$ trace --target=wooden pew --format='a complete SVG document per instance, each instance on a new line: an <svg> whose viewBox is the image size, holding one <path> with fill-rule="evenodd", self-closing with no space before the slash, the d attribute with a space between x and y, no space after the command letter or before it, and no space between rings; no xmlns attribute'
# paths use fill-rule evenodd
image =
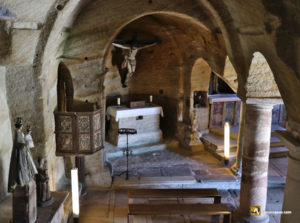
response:
<svg viewBox="0 0 300 223"><path fill-rule="evenodd" d="M218 193L217 189L131 189L129 190L128 191L128 204L130 203L130 199L143 198L143 199L152 198L213 198L215 204L220 203L221 203L221 197Z"/></svg>
<svg viewBox="0 0 300 223"><path fill-rule="evenodd" d="M169 215L192 215L207 216L224 215L223 223L231 223L231 212L227 210L227 206L224 204L166 204L128 204L128 223L133 223L133 216L142 216L142 215L146 216Z"/></svg>

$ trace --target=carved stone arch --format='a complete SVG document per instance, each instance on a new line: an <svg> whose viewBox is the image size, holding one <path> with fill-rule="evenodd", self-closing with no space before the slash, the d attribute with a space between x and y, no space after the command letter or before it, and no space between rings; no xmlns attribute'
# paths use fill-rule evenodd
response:
<svg viewBox="0 0 300 223"><path fill-rule="evenodd" d="M189 101L190 99L189 107L185 106L186 110L185 114L184 119L187 119L187 114L188 116L188 120L192 122L195 118L196 117L192 117L195 115L193 109L195 105L195 95L193 94L198 94L200 95L196 95L201 97L201 116L204 118L201 120L207 120L205 123L205 121L201 122L201 128L205 129L208 128L208 117L209 112L208 99L207 97L208 93L210 79L210 75L212 71L211 67L210 66L207 62L207 61L202 58L198 58L194 63L194 64L191 71L190 78L190 83L186 86L190 86L186 89L186 94L189 94Z"/></svg>
<svg viewBox="0 0 300 223"><path fill-rule="evenodd" d="M238 75L235 69L235 68L231 62L229 57L227 56L226 58L224 70L223 75L216 74L221 78L222 78L231 89L236 93L238 88Z"/></svg>
<svg viewBox="0 0 300 223"><path fill-rule="evenodd" d="M66 112L67 111L71 111L72 106L73 102L74 90L73 84L72 77L68 68L65 64L61 62L58 67L58 71L57 90L57 105L58 111Z"/></svg>
<svg viewBox="0 0 300 223"><path fill-rule="evenodd" d="M246 91L246 97L265 98L281 98L281 96L277 85L275 81L273 73L266 59L262 53L258 52L253 52L253 56L249 70L247 79L245 87Z"/></svg>

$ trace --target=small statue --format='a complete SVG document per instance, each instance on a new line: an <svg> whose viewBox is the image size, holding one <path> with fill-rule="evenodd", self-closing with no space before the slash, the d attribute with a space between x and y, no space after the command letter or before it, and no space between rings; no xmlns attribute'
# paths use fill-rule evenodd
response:
<svg viewBox="0 0 300 223"><path fill-rule="evenodd" d="M30 148L34 148L34 144L31 134L32 129L31 131L31 126L28 125L26 128L26 131L25 140L28 147L28 148L32 149Z"/></svg>
<svg viewBox="0 0 300 223"><path fill-rule="evenodd" d="M36 176L37 194L37 202L38 206L43 207L51 205L53 202L53 201L49 187L49 179L48 172L46 166L46 160L43 158L39 157L38 160L38 175Z"/></svg>
<svg viewBox="0 0 300 223"><path fill-rule="evenodd" d="M15 124L15 128L16 128L12 151L10 163L9 173L8 188L8 192L13 192L17 186L24 186L28 184L31 179L33 179L34 175L37 174L37 170L32 158L28 147L25 140L24 135L22 131L23 125L23 120L21 117L17 117Z"/></svg>

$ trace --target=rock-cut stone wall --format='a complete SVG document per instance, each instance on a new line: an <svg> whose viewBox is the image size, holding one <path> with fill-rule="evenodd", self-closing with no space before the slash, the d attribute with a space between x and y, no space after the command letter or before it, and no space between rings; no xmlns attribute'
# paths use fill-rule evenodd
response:
<svg viewBox="0 0 300 223"><path fill-rule="evenodd" d="M12 132L9 109L7 103L6 89L5 82L6 82L5 77L6 70L5 68L0 66L0 201L7 194L8 174L11 154L13 141L12 136Z"/></svg>

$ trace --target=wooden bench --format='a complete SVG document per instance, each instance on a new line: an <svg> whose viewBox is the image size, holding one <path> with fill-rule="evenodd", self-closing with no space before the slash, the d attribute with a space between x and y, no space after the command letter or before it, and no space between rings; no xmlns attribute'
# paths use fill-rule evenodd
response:
<svg viewBox="0 0 300 223"><path fill-rule="evenodd" d="M133 216L139 216L143 215L146 216L169 215L202 215L206 216L223 215L223 223L231 223L231 212L227 210L227 206L224 204L166 204L128 204L128 223L133 223Z"/></svg>
<svg viewBox="0 0 300 223"><path fill-rule="evenodd" d="M128 222L131 223L133 222L133 215L140 215L150 216L161 215L196 215L217 216L224 215L223 222L226 223L231 223L231 212L227 208L226 204L221 204L221 197L218 193L217 189L129 189L128 192ZM171 203L165 204L163 202L160 204L140 204L130 202L134 199L151 199L154 198L178 198L214 198L214 204L186 204L184 203L170 204Z"/></svg>
<svg viewBox="0 0 300 223"><path fill-rule="evenodd" d="M147 198L213 198L215 204L220 203L221 203L221 197L218 193L217 189L131 189L129 190L128 191L128 204L130 203L130 199L142 198L146 199Z"/></svg>

